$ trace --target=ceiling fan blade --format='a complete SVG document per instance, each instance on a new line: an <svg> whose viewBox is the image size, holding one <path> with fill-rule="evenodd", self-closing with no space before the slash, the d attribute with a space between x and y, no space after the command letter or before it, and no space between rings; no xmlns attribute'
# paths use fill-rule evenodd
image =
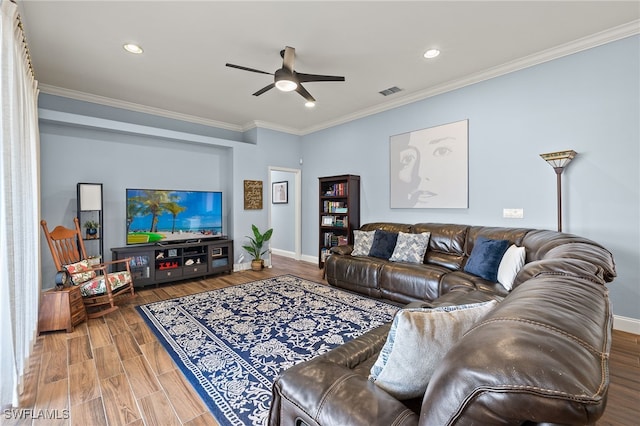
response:
<svg viewBox="0 0 640 426"><path fill-rule="evenodd" d="M264 74L271 75L273 75L273 73L271 73L255 69L238 65L227 63L226 66L229 67L247 71Z"/></svg>
<svg viewBox="0 0 640 426"><path fill-rule="evenodd" d="M266 86L253 94L254 96L258 96L275 87L275 83L271 83L271 84Z"/></svg>
<svg viewBox="0 0 640 426"><path fill-rule="evenodd" d="M308 74L295 72L296 76L300 82L305 82L328 81L345 81L345 77L341 76L318 75L314 74Z"/></svg>
<svg viewBox="0 0 640 426"><path fill-rule="evenodd" d="M294 71L294 70L295 48L293 48L288 46L284 48L283 59L283 68L285 68L292 72Z"/></svg>
<svg viewBox="0 0 640 426"><path fill-rule="evenodd" d="M311 102L316 102L316 101L310 93L300 84L297 85L296 91L308 101Z"/></svg>

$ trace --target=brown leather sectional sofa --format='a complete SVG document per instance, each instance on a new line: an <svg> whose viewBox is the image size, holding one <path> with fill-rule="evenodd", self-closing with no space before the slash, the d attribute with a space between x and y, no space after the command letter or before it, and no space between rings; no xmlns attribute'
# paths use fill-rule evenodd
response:
<svg viewBox="0 0 640 426"><path fill-rule="evenodd" d="M420 224L373 223L362 226L361 230L381 229L394 232L432 233L423 265L395 262L367 256L350 256L351 246L336 247L326 263L327 280L332 285L401 305L420 306L458 305L494 299L500 303L451 348L434 372L423 397L399 401L368 380L369 373L385 343L390 325L379 327L329 352L285 371L274 383L270 425L478 425L593 424L604 412L609 381L608 366L613 321L605 283L611 282L617 274L611 253L595 242L573 235L544 230L487 227L449 224ZM505 239L526 249L526 263L517 275L510 292L499 284L463 272L476 239L481 236L492 239Z"/></svg>

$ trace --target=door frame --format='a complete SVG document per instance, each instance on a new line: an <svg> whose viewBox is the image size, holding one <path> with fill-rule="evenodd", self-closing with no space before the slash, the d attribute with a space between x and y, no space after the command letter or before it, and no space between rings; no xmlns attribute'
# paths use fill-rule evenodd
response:
<svg viewBox="0 0 640 426"><path fill-rule="evenodd" d="M301 228L302 222L302 210L301 169L297 169L274 166L268 166L268 188L267 192L268 196L268 218L269 228L271 228L272 220L272 196L271 191L272 183L272 172L286 172L294 174L294 198L295 202L294 207L294 260L301 260L302 232Z"/></svg>

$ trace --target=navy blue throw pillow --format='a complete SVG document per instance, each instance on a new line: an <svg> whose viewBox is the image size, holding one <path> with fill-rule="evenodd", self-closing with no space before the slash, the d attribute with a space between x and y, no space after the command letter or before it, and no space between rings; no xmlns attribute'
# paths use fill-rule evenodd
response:
<svg viewBox="0 0 640 426"><path fill-rule="evenodd" d="M376 230L374 236L373 242L370 250L369 255L370 256L376 257L384 259L388 259L392 256L397 241L398 233L381 230Z"/></svg>
<svg viewBox="0 0 640 426"><path fill-rule="evenodd" d="M499 266L502 259L510 244L508 240L493 240L483 237L478 237L467 262L464 268L464 271L478 276L493 282L497 282L497 275Z"/></svg>

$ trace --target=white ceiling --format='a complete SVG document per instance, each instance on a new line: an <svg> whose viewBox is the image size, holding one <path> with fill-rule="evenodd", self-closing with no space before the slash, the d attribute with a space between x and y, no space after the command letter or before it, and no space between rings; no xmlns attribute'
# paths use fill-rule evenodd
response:
<svg viewBox="0 0 640 426"><path fill-rule="evenodd" d="M54 1L18 1L35 72L43 92L238 130L258 125L303 134L383 110L640 32L640 1L501 1L497 2L475 1L350 1L288 1ZM299 72L345 76L346 82L307 82L304 87L318 100L315 109L304 108L304 99L296 92L286 93L273 89L258 97L251 94L274 81L271 76L224 67L227 62L273 72L282 65L279 51L288 45L296 49L295 69ZM122 45L128 42L140 43L145 54L133 55L124 51ZM422 52L435 46L443 53L434 60L423 59ZM385 98L377 92L395 85L403 90Z"/></svg>

